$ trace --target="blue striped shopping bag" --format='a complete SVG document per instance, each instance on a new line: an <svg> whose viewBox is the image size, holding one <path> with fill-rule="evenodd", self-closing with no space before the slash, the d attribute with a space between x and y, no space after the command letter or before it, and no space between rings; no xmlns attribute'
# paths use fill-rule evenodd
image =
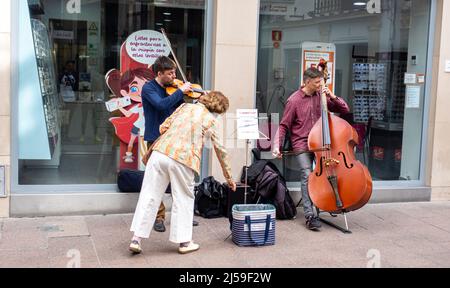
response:
<svg viewBox="0 0 450 288"><path fill-rule="evenodd" d="M275 245L275 229L276 211L274 206L270 204L237 204L232 207L232 241L239 246L256 246Z"/></svg>

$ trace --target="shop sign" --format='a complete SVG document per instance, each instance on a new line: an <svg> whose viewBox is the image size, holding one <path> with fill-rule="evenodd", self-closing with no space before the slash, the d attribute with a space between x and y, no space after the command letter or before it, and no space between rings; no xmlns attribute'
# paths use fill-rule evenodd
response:
<svg viewBox="0 0 450 288"><path fill-rule="evenodd" d="M273 30L272 33L272 41L274 42L273 45L274 48L277 49L280 47L280 41L282 41L282 31L277 30Z"/></svg>
<svg viewBox="0 0 450 288"><path fill-rule="evenodd" d="M95 22L91 22L91 23L88 29L89 31L89 36L98 36L98 28L96 23Z"/></svg>
<svg viewBox="0 0 450 288"><path fill-rule="evenodd" d="M55 39L72 40L74 39L74 35L73 31L55 30L53 32L53 38Z"/></svg>
<svg viewBox="0 0 450 288"><path fill-rule="evenodd" d="M415 73L405 73L404 78L404 84L416 84L417 80L417 77Z"/></svg>
<svg viewBox="0 0 450 288"><path fill-rule="evenodd" d="M424 84L425 82L425 74L417 74L417 83L420 84Z"/></svg>
<svg viewBox="0 0 450 288"><path fill-rule="evenodd" d="M191 9L204 9L205 5L205 0L155 0L153 5L157 6L166 7L178 8Z"/></svg>
<svg viewBox="0 0 450 288"><path fill-rule="evenodd" d="M277 30L273 30L272 33L272 41L276 41L277 42L282 41L282 31Z"/></svg>
<svg viewBox="0 0 450 288"><path fill-rule="evenodd" d="M407 85L406 88L406 92L405 90L406 97L405 104L406 108L420 108L420 102L421 90L421 86L411 85Z"/></svg>
<svg viewBox="0 0 450 288"><path fill-rule="evenodd" d="M329 80L328 78L327 84L329 89L334 92L335 80L335 53L336 49L333 43L307 42L302 42L302 63L301 70L302 72L310 68L317 68L319 63L325 61L327 65L328 74ZM301 73L301 81L303 84L303 73Z"/></svg>
<svg viewBox="0 0 450 288"><path fill-rule="evenodd" d="M260 8L260 14L263 15L272 15L276 16L277 15L281 16L288 15L288 10L289 12L292 10L293 6L288 4L281 3L277 4L261 3Z"/></svg>
<svg viewBox="0 0 450 288"><path fill-rule="evenodd" d="M138 62L143 64L152 65L158 57L163 55L168 56L170 53L170 49L166 43L161 33L153 30L142 30L135 32L128 37L126 41L126 50L128 55L134 60Z"/></svg>

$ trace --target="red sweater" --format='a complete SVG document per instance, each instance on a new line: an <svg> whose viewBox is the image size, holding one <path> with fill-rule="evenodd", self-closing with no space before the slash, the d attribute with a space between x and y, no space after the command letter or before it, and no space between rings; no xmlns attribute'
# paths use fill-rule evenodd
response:
<svg viewBox="0 0 450 288"><path fill-rule="evenodd" d="M321 115L320 96L318 92L317 92L312 95L307 95L300 89L291 95L288 99L280 125L276 136L274 145L282 150L280 145L284 142L287 130L291 132L291 140L294 152L308 151L308 143L307 143L309 134L314 125L319 119ZM349 113L349 109L348 106L344 100L338 97L333 100L329 97L327 97L327 105L330 112L342 113L343 114Z"/></svg>

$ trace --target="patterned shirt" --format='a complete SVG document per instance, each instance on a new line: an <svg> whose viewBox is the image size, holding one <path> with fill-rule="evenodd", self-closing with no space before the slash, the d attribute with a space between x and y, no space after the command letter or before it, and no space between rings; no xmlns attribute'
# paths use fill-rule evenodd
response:
<svg viewBox="0 0 450 288"><path fill-rule="evenodd" d="M200 174L200 165L203 146L207 136L210 136L217 156L221 165L224 175L227 180L232 180L230 164L229 158L226 150L219 140L218 134L217 121L211 112L201 103L195 104L184 103L159 127L161 135L155 142L152 150L162 153L182 164L192 169L198 174Z"/></svg>
<svg viewBox="0 0 450 288"><path fill-rule="evenodd" d="M294 151L308 151L308 137L310 132L315 124L321 116L321 98L319 93L317 92L312 95L308 95L302 90L300 89L289 97L285 109L284 114L279 126L279 129L275 138L275 147L280 147L284 142L287 130L291 132L291 140ZM329 97L327 97L327 105L330 112L344 113L349 113L349 108L345 101L338 97L333 100Z"/></svg>

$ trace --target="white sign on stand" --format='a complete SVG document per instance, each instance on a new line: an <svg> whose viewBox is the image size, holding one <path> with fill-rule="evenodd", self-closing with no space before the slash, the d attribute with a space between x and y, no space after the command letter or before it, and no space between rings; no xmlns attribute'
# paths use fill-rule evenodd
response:
<svg viewBox="0 0 450 288"><path fill-rule="evenodd" d="M258 114L258 109L237 109L237 129L238 139L243 140L255 139L259 139Z"/></svg>

